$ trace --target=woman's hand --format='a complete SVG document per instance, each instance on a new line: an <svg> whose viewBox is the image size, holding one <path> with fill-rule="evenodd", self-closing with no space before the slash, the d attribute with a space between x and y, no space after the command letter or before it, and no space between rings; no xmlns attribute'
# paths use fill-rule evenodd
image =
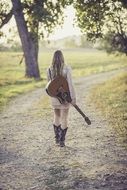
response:
<svg viewBox="0 0 127 190"><path fill-rule="evenodd" d="M76 103L76 98L73 98L71 102L71 104L75 105Z"/></svg>

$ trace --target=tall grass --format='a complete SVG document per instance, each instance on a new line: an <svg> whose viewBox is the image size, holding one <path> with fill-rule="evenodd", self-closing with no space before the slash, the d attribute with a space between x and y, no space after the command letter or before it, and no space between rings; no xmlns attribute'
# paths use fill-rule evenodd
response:
<svg viewBox="0 0 127 190"><path fill-rule="evenodd" d="M39 82L34 81L33 79L29 79L24 77L25 67L24 61L21 65L19 63L22 57L22 53L5 52L1 52L0 55L0 110L2 109L4 105L6 105L9 100L19 94L24 93L33 89L34 88L38 87L42 87L45 85L46 81L46 72L47 68L51 63L54 50L43 50L43 51L39 53L39 64L40 68L41 76L43 80ZM75 49L77 50L63 50L64 55L66 63L71 65L73 70L72 75L73 73L73 77L77 77L89 75L93 73L96 73L103 72L116 69L127 66L127 60L126 56L116 57L112 55L109 56L104 52L89 50L81 50Z"/></svg>
<svg viewBox="0 0 127 190"><path fill-rule="evenodd" d="M33 89L33 88L40 87L45 82L36 82L32 79L25 78L24 75L24 73L25 67L23 62L21 65L19 63L22 57L22 53L17 53L7 52L5 53L0 53L0 111L2 110L5 105L6 107L6 105L10 99L20 94L24 93Z"/></svg>
<svg viewBox="0 0 127 190"><path fill-rule="evenodd" d="M114 127L118 134L120 134L126 138L127 136L127 73L124 73L120 74L111 80L97 86L91 91L91 96L92 102L94 102L97 107L98 108L100 109L107 119L108 120L112 127Z"/></svg>
<svg viewBox="0 0 127 190"><path fill-rule="evenodd" d="M76 77L84 76L89 75L95 73L105 72L108 71L120 68L127 66L127 57L123 55L123 56L108 55L107 53L101 51L93 50L88 50L78 49L76 50L63 50L64 58L65 56L65 61L66 63L71 65L73 70L73 76ZM43 74L43 69L46 69L47 66L51 64L52 57L53 53L53 51L46 51L48 52L44 52L40 53L40 58L39 56L41 70Z"/></svg>

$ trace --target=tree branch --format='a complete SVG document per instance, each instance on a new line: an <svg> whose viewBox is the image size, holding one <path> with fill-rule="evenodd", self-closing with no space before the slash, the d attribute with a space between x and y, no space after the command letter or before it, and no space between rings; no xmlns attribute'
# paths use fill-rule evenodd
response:
<svg viewBox="0 0 127 190"><path fill-rule="evenodd" d="M12 8L8 14L6 14L6 15L4 19L3 19L1 24L0 27L1 28L6 24L8 23L11 18L13 14L13 10Z"/></svg>

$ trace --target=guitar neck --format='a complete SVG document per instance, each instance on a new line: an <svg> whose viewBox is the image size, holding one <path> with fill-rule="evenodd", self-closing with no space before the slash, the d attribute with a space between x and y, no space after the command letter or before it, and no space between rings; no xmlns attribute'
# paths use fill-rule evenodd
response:
<svg viewBox="0 0 127 190"><path fill-rule="evenodd" d="M75 108L83 117L84 118L88 117L82 112L82 111L76 104L72 104Z"/></svg>

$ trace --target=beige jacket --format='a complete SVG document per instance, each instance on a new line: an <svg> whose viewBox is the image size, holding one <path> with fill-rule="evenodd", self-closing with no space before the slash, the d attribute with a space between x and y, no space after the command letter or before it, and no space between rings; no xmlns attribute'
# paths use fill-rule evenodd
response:
<svg viewBox="0 0 127 190"><path fill-rule="evenodd" d="M72 100L72 102L76 103L76 97L74 87L72 80L71 71L71 67L67 65L64 65L63 72L63 76L67 79L69 87L70 93ZM69 103L63 104L61 104L57 98L55 98L51 97L51 103L53 108L56 109L68 109L70 105ZM49 68L47 71L47 77L48 81L51 80L50 77ZM51 66L50 68L51 74L51 78L52 76L52 70L53 70Z"/></svg>

